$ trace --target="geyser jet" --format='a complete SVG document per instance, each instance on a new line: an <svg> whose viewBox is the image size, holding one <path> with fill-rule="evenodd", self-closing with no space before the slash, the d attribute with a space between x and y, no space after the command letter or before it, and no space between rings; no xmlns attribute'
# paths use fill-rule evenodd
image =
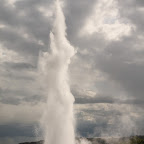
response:
<svg viewBox="0 0 144 144"><path fill-rule="evenodd" d="M41 125L44 131L44 138L45 144L74 144L75 142L74 125L74 119L73 108L74 98L71 92L70 93L70 89L68 81L68 65L69 67L71 57L75 54L75 50L74 49L70 44L66 37L66 31L65 18L62 11L60 4L61 3L57 0L55 3L55 19L53 29L51 33L50 34L50 51L44 53L40 55L39 62L39 66L40 76L41 80L44 85L44 89L47 96L47 101L43 116L41 120Z"/></svg>

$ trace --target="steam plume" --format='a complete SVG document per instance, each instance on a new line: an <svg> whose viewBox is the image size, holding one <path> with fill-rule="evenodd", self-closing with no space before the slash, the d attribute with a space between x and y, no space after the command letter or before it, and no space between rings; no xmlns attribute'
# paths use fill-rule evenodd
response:
<svg viewBox="0 0 144 144"><path fill-rule="evenodd" d="M55 11L55 19L53 29L51 33L50 34L50 40L51 42L50 47L50 51L41 54L39 60L39 65L40 77L41 81L43 84L45 93L47 96L47 101L43 116L41 120L41 125L44 131L44 136L45 144L74 144L75 142L74 125L74 121L73 108L74 98L70 91L70 88L68 82L68 65L69 67L71 57L75 54L75 50L74 49L70 44L66 37L66 31L65 18L62 11L60 4L61 3L57 0L55 3L56 8Z"/></svg>

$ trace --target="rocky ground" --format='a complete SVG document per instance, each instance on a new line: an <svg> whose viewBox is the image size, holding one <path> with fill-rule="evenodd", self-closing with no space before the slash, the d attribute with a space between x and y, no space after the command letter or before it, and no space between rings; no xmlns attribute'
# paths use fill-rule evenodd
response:
<svg viewBox="0 0 144 144"><path fill-rule="evenodd" d="M133 136L129 137L117 138L88 138L85 140L87 140L93 144L144 144L144 136ZM44 142L42 139L41 141L35 142L29 142L19 143L22 144L43 144ZM77 140L78 142L82 140L82 139L84 140L86 139L81 138L77 138Z"/></svg>

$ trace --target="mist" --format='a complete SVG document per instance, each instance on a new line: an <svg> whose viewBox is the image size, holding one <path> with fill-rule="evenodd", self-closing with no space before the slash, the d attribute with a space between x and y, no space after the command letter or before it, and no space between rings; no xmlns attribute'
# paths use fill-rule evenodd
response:
<svg viewBox="0 0 144 144"><path fill-rule="evenodd" d="M74 122L74 115L73 108L74 98L70 90L69 81L68 71L68 67L70 63L72 57L75 53L74 47L72 47L66 37L66 30L65 19L62 11L60 2L57 0L55 3L55 19L52 32L50 34L50 51L43 53L40 54L39 61L39 71L41 83L43 84L43 88L47 97L46 107L44 107L44 112L40 122L43 130L44 132L44 138L45 144L73 144L75 143Z"/></svg>

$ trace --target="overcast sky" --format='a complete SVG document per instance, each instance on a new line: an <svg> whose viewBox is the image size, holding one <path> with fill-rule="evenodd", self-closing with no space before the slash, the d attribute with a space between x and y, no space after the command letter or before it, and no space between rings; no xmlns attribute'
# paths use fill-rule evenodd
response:
<svg viewBox="0 0 144 144"><path fill-rule="evenodd" d="M63 9L66 20L67 30L67 37L70 42L77 50L77 54L73 58L69 70L71 90L75 98L75 113L77 121L77 131L78 135L93 137L94 136L126 136L134 134L144 134L144 58L144 0L65 0ZM0 144L12 144L21 140L27 140L34 136L34 130L41 116L42 110L45 100L41 87L37 79L38 71L37 64L40 51L47 51L49 48L49 33L52 28L54 16L54 9L53 0L0 0Z"/></svg>

